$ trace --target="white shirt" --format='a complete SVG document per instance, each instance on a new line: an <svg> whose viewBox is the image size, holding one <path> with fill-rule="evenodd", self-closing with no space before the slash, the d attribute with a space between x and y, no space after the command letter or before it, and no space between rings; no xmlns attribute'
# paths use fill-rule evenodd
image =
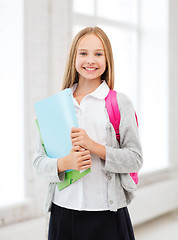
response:
<svg viewBox="0 0 178 240"><path fill-rule="evenodd" d="M101 160L97 155L91 154L92 159L92 163L91 172L64 189L59 192L56 186L53 202L59 206L71 209L80 210L96 211L109 209L107 195L107 177L105 172L103 169L104 164L104 160ZM84 129L90 138L100 144L106 145L106 126L107 120L105 112L105 98L109 91L109 87L104 80L97 89L84 97L79 105L75 98L73 98L75 109L76 114L78 121L79 127ZM78 85L75 83L71 89L73 93Z"/></svg>

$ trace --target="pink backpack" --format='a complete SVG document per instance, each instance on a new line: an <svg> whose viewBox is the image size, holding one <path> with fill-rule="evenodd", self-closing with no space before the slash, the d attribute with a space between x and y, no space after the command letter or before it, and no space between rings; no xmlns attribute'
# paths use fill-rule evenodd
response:
<svg viewBox="0 0 178 240"><path fill-rule="evenodd" d="M120 137L119 130L120 120L121 118L119 109L117 99L117 92L113 90L110 90L106 98L105 99L106 108L109 116L110 121L114 128L116 133L116 138L120 144ZM130 173L130 174L136 185L138 182L138 173L133 172L135 173ZM136 112L135 114L137 125L138 127L138 122Z"/></svg>

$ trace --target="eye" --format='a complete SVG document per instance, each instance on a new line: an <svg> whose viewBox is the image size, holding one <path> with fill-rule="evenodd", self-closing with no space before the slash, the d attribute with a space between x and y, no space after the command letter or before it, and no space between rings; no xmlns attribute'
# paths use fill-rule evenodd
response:
<svg viewBox="0 0 178 240"><path fill-rule="evenodd" d="M104 54L100 53L96 53L96 56L102 56Z"/></svg>
<svg viewBox="0 0 178 240"><path fill-rule="evenodd" d="M86 52L80 52L80 55L85 56L86 54Z"/></svg>

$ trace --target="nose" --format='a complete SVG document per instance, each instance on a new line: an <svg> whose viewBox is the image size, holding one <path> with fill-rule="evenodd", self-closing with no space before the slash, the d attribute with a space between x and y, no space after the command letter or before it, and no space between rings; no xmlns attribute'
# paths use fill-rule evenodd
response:
<svg viewBox="0 0 178 240"><path fill-rule="evenodd" d="M95 63L94 57L92 56L88 56L87 63L88 64L90 65Z"/></svg>
<svg viewBox="0 0 178 240"><path fill-rule="evenodd" d="M93 63L92 61L88 60L87 64L90 65L94 64Z"/></svg>

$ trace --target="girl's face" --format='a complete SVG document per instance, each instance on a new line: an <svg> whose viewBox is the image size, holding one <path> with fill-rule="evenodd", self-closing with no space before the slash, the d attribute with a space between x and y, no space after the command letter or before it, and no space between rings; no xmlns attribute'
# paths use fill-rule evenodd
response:
<svg viewBox="0 0 178 240"><path fill-rule="evenodd" d="M77 50L76 59L75 65L76 63L76 71L78 72L79 76L79 80L96 80L101 81L101 76L104 72L106 68L106 59L103 45L100 39L95 35L89 34L85 36L80 40Z"/></svg>

